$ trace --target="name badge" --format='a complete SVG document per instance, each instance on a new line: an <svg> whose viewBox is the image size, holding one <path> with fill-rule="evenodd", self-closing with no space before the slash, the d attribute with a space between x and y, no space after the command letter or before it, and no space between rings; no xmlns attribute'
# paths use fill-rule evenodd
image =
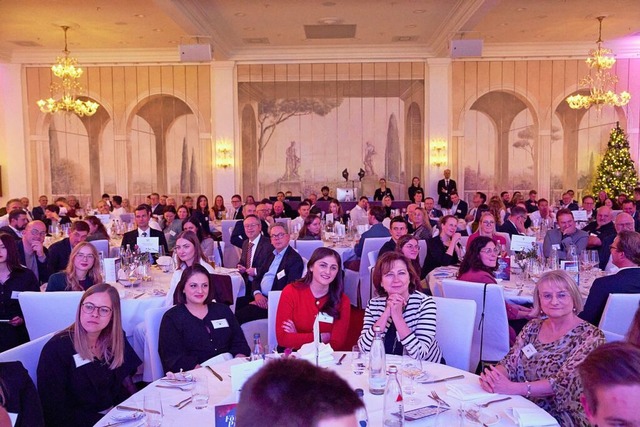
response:
<svg viewBox="0 0 640 427"><path fill-rule="evenodd" d="M175 237L177 233L173 230L170 230L169 234L173 237L174 235Z"/></svg>
<svg viewBox="0 0 640 427"><path fill-rule="evenodd" d="M11 295L11 299L17 299L19 298L19 294L22 292L18 291L12 291Z"/></svg>
<svg viewBox="0 0 640 427"><path fill-rule="evenodd" d="M78 368L82 366L92 362L92 360L81 358L83 357L78 354L74 354L73 357L75 364L76 368Z"/></svg>
<svg viewBox="0 0 640 427"><path fill-rule="evenodd" d="M281 279L285 276L285 272L286 271L282 270L281 271L277 273L276 277L278 278L276 279Z"/></svg>
<svg viewBox="0 0 640 427"><path fill-rule="evenodd" d="M522 351L525 356L529 359L534 355L538 352L537 351L534 346L531 343L523 347Z"/></svg>
<svg viewBox="0 0 640 427"><path fill-rule="evenodd" d="M227 328L229 327L228 321L225 319L220 319L216 320L212 320L211 322L214 329Z"/></svg>
<svg viewBox="0 0 640 427"><path fill-rule="evenodd" d="M552 249L560 250L560 245L558 244L552 244Z"/></svg>
<svg viewBox="0 0 640 427"><path fill-rule="evenodd" d="M334 320L334 318L326 313L322 312L321 311L318 315L318 321L321 322L332 324L333 324Z"/></svg>

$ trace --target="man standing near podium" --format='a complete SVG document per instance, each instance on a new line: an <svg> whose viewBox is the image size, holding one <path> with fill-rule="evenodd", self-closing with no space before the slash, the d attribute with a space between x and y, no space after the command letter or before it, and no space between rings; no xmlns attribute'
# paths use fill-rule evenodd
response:
<svg viewBox="0 0 640 427"><path fill-rule="evenodd" d="M438 180L438 203L441 208L449 209L451 206L451 200L450 196L453 191L457 192L457 185L454 179L450 179L451 171L450 169L444 169L444 179Z"/></svg>

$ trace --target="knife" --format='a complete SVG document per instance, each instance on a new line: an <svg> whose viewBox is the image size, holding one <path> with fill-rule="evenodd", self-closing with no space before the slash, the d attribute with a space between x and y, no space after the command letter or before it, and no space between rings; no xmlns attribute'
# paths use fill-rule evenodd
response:
<svg viewBox="0 0 640 427"><path fill-rule="evenodd" d="M206 370L207 369L222 382L223 380L222 376L215 371L214 369L209 366L205 366Z"/></svg>
<svg viewBox="0 0 640 427"><path fill-rule="evenodd" d="M435 380L421 381L418 382L421 384L428 384L444 382L449 380L462 379L464 378L464 375L455 375L457 376L453 376Z"/></svg>
<svg viewBox="0 0 640 427"><path fill-rule="evenodd" d="M139 408L126 406L122 405L115 406L117 410L131 411L146 412L159 414L160 412L156 410L151 409L145 410Z"/></svg>

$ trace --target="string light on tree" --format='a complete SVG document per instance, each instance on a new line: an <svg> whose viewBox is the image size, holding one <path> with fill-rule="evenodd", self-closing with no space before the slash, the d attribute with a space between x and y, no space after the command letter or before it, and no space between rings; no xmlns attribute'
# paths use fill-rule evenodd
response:
<svg viewBox="0 0 640 427"><path fill-rule="evenodd" d="M638 182L638 178L634 162L631 158L628 141L624 132L619 126L619 122L617 122L616 127L611 130L608 145L601 162L598 166L593 187L593 193L596 194L600 191L605 191L609 197L615 197L622 193L631 195Z"/></svg>

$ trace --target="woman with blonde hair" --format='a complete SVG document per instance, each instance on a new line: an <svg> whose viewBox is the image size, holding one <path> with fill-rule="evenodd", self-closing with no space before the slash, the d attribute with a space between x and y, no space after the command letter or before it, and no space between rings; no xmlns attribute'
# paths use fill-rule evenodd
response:
<svg viewBox="0 0 640 427"><path fill-rule="evenodd" d="M419 207L414 210L413 218L415 229L413 233L412 232L413 236L420 240L430 240L433 236L433 232L429 217L425 209Z"/></svg>
<svg viewBox="0 0 640 427"><path fill-rule="evenodd" d="M120 300L118 291L109 284L101 283L93 286L83 294L76 315L76 320L71 326L53 336L45 345L41 354L37 369L38 389L42 404L46 425L53 426L78 427L91 426L98 422L106 411L119 404L135 391L131 378L136 371L141 362L129 344L122 329Z"/></svg>
<svg viewBox="0 0 640 427"><path fill-rule="evenodd" d="M69 261L65 270L51 275L48 282L46 291L85 291L94 285L102 282L103 278L101 272L97 250L91 243L85 242L79 242L73 249L70 256Z"/></svg>

